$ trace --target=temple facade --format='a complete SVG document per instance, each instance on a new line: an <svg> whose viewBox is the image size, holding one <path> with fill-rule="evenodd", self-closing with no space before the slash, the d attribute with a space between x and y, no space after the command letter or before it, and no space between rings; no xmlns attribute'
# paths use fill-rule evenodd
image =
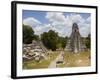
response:
<svg viewBox="0 0 100 80"><path fill-rule="evenodd" d="M85 49L85 45L83 44L79 30L78 25L77 23L73 23L72 28L72 32L67 44L65 50L68 50L72 52L77 53L84 50Z"/></svg>

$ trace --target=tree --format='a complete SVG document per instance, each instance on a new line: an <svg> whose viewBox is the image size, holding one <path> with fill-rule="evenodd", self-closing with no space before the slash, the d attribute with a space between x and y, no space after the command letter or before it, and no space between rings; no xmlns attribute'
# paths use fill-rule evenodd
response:
<svg viewBox="0 0 100 80"><path fill-rule="evenodd" d="M61 41L63 50L66 46L67 42L67 38L63 38L62 36Z"/></svg>
<svg viewBox="0 0 100 80"><path fill-rule="evenodd" d="M50 32L45 32L41 35L41 39L43 43L47 48L53 50L51 51L55 51L57 49L58 39L58 33L54 32L56 31L50 30L48 31Z"/></svg>
<svg viewBox="0 0 100 80"><path fill-rule="evenodd" d="M65 37L66 38L62 37L59 37L59 43L61 46L60 47L64 49L66 46L67 42L67 38Z"/></svg>
<svg viewBox="0 0 100 80"><path fill-rule="evenodd" d="M40 40L40 39L38 35L33 35L33 40Z"/></svg>
<svg viewBox="0 0 100 80"><path fill-rule="evenodd" d="M89 34L87 38L86 36L86 47L90 49L91 47L91 35Z"/></svg>
<svg viewBox="0 0 100 80"><path fill-rule="evenodd" d="M33 29L29 26L27 25L23 25L23 43L26 44L32 43L33 38L34 34L34 33Z"/></svg>

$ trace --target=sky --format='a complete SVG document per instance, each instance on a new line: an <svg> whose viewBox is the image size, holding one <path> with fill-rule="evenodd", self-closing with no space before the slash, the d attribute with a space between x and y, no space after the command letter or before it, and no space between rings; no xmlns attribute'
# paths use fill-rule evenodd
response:
<svg viewBox="0 0 100 80"><path fill-rule="evenodd" d="M48 32L50 30L55 30L53 31L58 32L58 35L64 37L68 36L69 37L70 37L72 30L72 25L73 23L77 23L79 28L80 35L83 37L87 37L88 35L89 33L90 35L91 23L91 14L89 13L83 13L67 12L56 12L52 11L54 12L46 11L41 11L27 10L23 10L22 15L23 24L26 25L27 25L31 26L35 33L35 34L39 35L43 33L44 32Z"/></svg>

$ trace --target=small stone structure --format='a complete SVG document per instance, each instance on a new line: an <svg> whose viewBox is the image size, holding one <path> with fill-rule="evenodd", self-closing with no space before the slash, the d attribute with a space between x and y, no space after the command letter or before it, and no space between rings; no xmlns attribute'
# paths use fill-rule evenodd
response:
<svg viewBox="0 0 100 80"><path fill-rule="evenodd" d="M29 60L33 59L37 61L40 61L42 59L46 59L47 51L47 50L44 46L41 41L38 41L34 40L33 39L32 44L23 44L23 60Z"/></svg>

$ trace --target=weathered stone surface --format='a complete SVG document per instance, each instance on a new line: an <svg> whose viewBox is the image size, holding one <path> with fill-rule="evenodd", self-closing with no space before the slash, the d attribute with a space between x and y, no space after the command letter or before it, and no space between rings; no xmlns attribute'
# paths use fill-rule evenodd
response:
<svg viewBox="0 0 100 80"><path fill-rule="evenodd" d="M43 42L33 40L32 44L23 44L23 59L26 60L35 59L33 60L40 61L42 59L46 59L46 56L47 50L42 43Z"/></svg>
<svg viewBox="0 0 100 80"><path fill-rule="evenodd" d="M65 49L66 50L73 51L71 52L77 53L83 50L84 50L85 46L82 41L81 36L79 31L78 24L77 23L73 23L72 27L72 31L69 41L68 39L68 43Z"/></svg>

